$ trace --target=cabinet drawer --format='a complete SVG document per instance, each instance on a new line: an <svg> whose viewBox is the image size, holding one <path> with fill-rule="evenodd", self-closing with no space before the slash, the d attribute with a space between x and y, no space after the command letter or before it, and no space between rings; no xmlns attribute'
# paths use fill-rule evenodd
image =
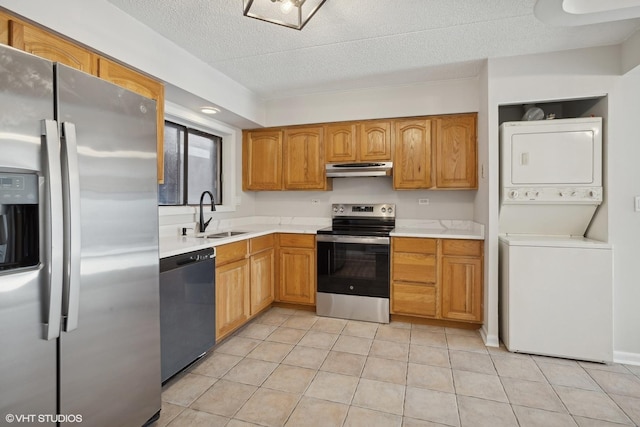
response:
<svg viewBox="0 0 640 427"><path fill-rule="evenodd" d="M216 267L232 261L246 258L247 254L247 240L243 240L237 242L221 245L216 247Z"/></svg>
<svg viewBox="0 0 640 427"><path fill-rule="evenodd" d="M308 248L315 248L315 235L311 234L293 234L283 233L279 235L279 242L280 246L285 247Z"/></svg>
<svg viewBox="0 0 640 427"><path fill-rule="evenodd" d="M446 255L473 256L482 256L482 251L484 242L481 240L467 240L447 239L443 239L443 254Z"/></svg>
<svg viewBox="0 0 640 427"><path fill-rule="evenodd" d="M392 239L393 247L393 251L402 252L407 252L429 254L436 254L436 245L437 241L436 239L420 238L394 237Z"/></svg>
<svg viewBox="0 0 640 427"><path fill-rule="evenodd" d="M391 302L391 309L392 313L399 314L416 315L420 316L435 317L436 313L436 306L437 294L435 285L412 284L406 283L398 283L394 282L392 285Z"/></svg>
<svg viewBox="0 0 640 427"><path fill-rule="evenodd" d="M436 256L416 253L394 252L392 263L392 279L395 281L403 281L425 283L435 283L436 279Z"/></svg>
<svg viewBox="0 0 640 427"><path fill-rule="evenodd" d="M249 253L254 254L263 250L271 248L274 246L274 234L269 234L267 235L258 237L250 239L249 244Z"/></svg>

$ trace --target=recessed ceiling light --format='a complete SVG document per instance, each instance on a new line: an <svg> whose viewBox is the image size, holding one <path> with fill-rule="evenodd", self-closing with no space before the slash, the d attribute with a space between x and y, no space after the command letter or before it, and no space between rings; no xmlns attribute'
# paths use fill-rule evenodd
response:
<svg viewBox="0 0 640 427"><path fill-rule="evenodd" d="M202 107L200 111L205 114L209 114L210 115L216 114L221 111L217 108L215 107Z"/></svg>

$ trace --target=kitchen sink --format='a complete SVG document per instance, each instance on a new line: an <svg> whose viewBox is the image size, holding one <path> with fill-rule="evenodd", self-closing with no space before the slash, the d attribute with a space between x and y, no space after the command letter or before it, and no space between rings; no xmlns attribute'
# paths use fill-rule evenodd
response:
<svg viewBox="0 0 640 427"><path fill-rule="evenodd" d="M225 231L227 232L222 232L201 236L204 238L225 238L240 235L248 233L244 231Z"/></svg>

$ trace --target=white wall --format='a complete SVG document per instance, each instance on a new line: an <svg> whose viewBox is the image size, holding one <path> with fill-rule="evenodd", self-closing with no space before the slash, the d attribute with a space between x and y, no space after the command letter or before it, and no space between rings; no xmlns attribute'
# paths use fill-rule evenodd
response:
<svg viewBox="0 0 640 427"><path fill-rule="evenodd" d="M255 198L256 210L260 215L277 216L320 217L331 217L331 203L396 203L397 219L446 219L473 220L473 215L475 191L430 191L424 190L394 191L392 187L392 177L369 177L367 178L333 178L333 191L313 192L309 191L263 192L256 193ZM418 199L429 198L429 205L418 205Z"/></svg>
<svg viewBox="0 0 640 427"><path fill-rule="evenodd" d="M310 95L277 99L267 101L267 126L272 126L366 119L472 112L476 112L478 107L478 78L431 82L421 84L367 89Z"/></svg>
<svg viewBox="0 0 640 427"><path fill-rule="evenodd" d="M474 202L474 220L485 225L484 271L483 316L485 320L481 330L486 345L496 346L499 344L498 317L498 295L496 261L498 255L497 232L497 211L493 208L497 202L497 192L491 190L497 186L498 169L492 166L491 159L498 155L496 145L489 145L489 123L493 123L496 119L494 110L490 109L489 98L489 63L485 62L480 75L478 122L477 136L478 140L478 163L479 173L478 190Z"/></svg>
<svg viewBox="0 0 640 427"><path fill-rule="evenodd" d="M640 30L638 30L621 45L621 59L622 73L626 73L640 65Z"/></svg>
<svg viewBox="0 0 640 427"><path fill-rule="evenodd" d="M618 79L615 88L616 97L612 104L616 114L611 114L610 125L609 163L610 167L609 178L610 186L609 209L609 239L614 245L614 358L619 361L625 361L640 364L640 310L638 306L640 299L640 277L638 265L640 250L640 212L634 212L634 198L640 195L640 169L637 164L640 159L640 138L638 130L638 119L640 115L640 66Z"/></svg>

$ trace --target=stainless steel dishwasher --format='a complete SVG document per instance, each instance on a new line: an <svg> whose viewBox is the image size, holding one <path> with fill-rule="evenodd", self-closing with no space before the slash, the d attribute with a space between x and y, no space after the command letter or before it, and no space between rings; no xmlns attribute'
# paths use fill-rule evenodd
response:
<svg viewBox="0 0 640 427"><path fill-rule="evenodd" d="M161 342L161 374L163 383L192 363L215 345L215 249L211 248L160 259L160 320Z"/></svg>

